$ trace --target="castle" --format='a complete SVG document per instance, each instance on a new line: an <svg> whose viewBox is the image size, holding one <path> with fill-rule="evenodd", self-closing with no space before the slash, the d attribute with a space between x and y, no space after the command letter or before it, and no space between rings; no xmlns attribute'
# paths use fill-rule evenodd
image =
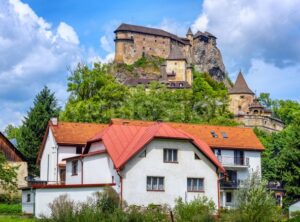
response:
<svg viewBox="0 0 300 222"><path fill-rule="evenodd" d="M193 82L192 69L192 64L197 71L209 73L216 81L223 82L229 89L230 104L229 109L234 115L236 120L248 127L257 127L269 131L279 131L283 129L284 125L282 121L273 117L271 111L262 106L256 98L254 93L249 88L241 72L240 71L235 84L232 88L226 83L225 74L225 69L220 51L216 46L216 37L208 32L201 32L199 31L194 34L189 27L185 37L178 36L160 29L151 28L140 26L125 24L121 24L115 31L115 62L118 63L132 64L144 56L151 56L163 58L165 61L160 68L160 75L155 78L133 77L126 79L123 84L134 87L141 84L147 86L152 81L158 81L164 84L169 88L174 89L190 88Z"/></svg>
<svg viewBox="0 0 300 222"><path fill-rule="evenodd" d="M216 37L210 33L197 31L194 35L189 27L185 38L183 38L160 29L146 27L126 24L121 24L115 31L115 62L118 63L132 64L143 56L148 55L158 57L165 59L165 63L161 66L161 75L156 80L166 83L169 88L187 88L191 86L192 82L191 64L193 64L197 71L210 73L213 78L218 81L224 81L225 75L225 69L219 49L216 46ZM140 83L145 84L155 79L140 78L142 79L128 79L125 84L133 86Z"/></svg>
<svg viewBox="0 0 300 222"><path fill-rule="evenodd" d="M233 87L229 91L230 102L229 109L234 115L236 120L241 123L248 127L256 127L270 132L279 131L283 129L284 125L282 121L272 116L272 112L264 107L258 100L253 92L248 86L244 78L242 73L240 72Z"/></svg>

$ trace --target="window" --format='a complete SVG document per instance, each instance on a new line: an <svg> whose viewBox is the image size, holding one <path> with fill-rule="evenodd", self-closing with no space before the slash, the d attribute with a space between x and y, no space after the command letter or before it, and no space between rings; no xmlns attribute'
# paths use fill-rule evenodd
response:
<svg viewBox="0 0 300 222"><path fill-rule="evenodd" d="M244 96L240 96L241 99L244 99Z"/></svg>
<svg viewBox="0 0 300 222"><path fill-rule="evenodd" d="M190 192L203 192L204 190L204 179L202 178L187 178L187 191Z"/></svg>
<svg viewBox="0 0 300 222"><path fill-rule="evenodd" d="M82 154L82 147L76 147L76 154Z"/></svg>
<svg viewBox="0 0 300 222"><path fill-rule="evenodd" d="M221 149L216 149L215 152L216 155L221 156Z"/></svg>
<svg viewBox="0 0 300 222"><path fill-rule="evenodd" d="M78 173L78 160L74 160L73 162L72 160L72 175L77 175Z"/></svg>
<svg viewBox="0 0 300 222"><path fill-rule="evenodd" d="M218 138L218 136L216 132L215 131L211 131L211 134L213 138Z"/></svg>
<svg viewBox="0 0 300 222"><path fill-rule="evenodd" d="M228 137L227 133L225 132L221 132L222 135L224 139L227 139Z"/></svg>
<svg viewBox="0 0 300 222"><path fill-rule="evenodd" d="M164 177L159 177L147 176L147 191L164 191Z"/></svg>
<svg viewBox="0 0 300 222"><path fill-rule="evenodd" d="M178 162L177 157L177 149L164 149L164 162L176 163Z"/></svg>
<svg viewBox="0 0 300 222"><path fill-rule="evenodd" d="M31 202L31 194L27 194L27 197L26 202Z"/></svg>
<svg viewBox="0 0 300 222"><path fill-rule="evenodd" d="M196 160L200 160L201 159L198 154L194 153L194 157Z"/></svg>
<svg viewBox="0 0 300 222"><path fill-rule="evenodd" d="M226 201L227 203L231 203L232 201L232 193L230 192L226 192Z"/></svg>
<svg viewBox="0 0 300 222"><path fill-rule="evenodd" d="M183 87L183 83L179 83L179 87Z"/></svg>
<svg viewBox="0 0 300 222"><path fill-rule="evenodd" d="M241 106L238 106L238 110L241 111L242 107L241 109Z"/></svg>
<svg viewBox="0 0 300 222"><path fill-rule="evenodd" d="M176 65L177 65L176 61L175 64Z"/></svg>

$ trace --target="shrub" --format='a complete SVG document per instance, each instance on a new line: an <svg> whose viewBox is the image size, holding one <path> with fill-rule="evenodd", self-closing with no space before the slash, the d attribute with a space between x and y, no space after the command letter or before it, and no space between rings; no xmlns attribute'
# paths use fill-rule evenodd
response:
<svg viewBox="0 0 300 222"><path fill-rule="evenodd" d="M113 188L109 187L105 187L103 191L104 192L99 192L95 193L96 203L97 208L102 212L105 213L111 213L115 211L118 207L120 203L119 195L117 193Z"/></svg>
<svg viewBox="0 0 300 222"><path fill-rule="evenodd" d="M280 218L279 210L277 206L274 198L271 192L266 189L266 183L261 181L260 177L257 173L253 173L253 175L247 180L245 182L241 188L237 192L237 212L239 216L239 220L235 221L252 222L265 222L278 221Z"/></svg>
<svg viewBox="0 0 300 222"><path fill-rule="evenodd" d="M213 201L208 199L207 197L199 197L190 202L186 203L182 201L182 197L176 200L176 205L174 209L174 211L175 217L177 222L184 222L188 221L193 222L206 222L215 221L214 216L215 210L215 205Z"/></svg>
<svg viewBox="0 0 300 222"><path fill-rule="evenodd" d="M21 202L21 196L19 194L15 193L16 194L6 193L1 193L0 196L0 203L13 204L17 204Z"/></svg>
<svg viewBox="0 0 300 222"><path fill-rule="evenodd" d="M126 221L131 222L169 222L170 220L169 216L168 215L168 210L166 206L159 206L150 204L147 208L133 205L128 207L126 210Z"/></svg>
<svg viewBox="0 0 300 222"><path fill-rule="evenodd" d="M291 215L291 219L289 219L289 222L299 222L300 220L300 211L294 211L296 212L292 212Z"/></svg>
<svg viewBox="0 0 300 222"><path fill-rule="evenodd" d="M53 221L67 222L73 222L73 219L75 215L76 210L76 206L75 202L69 199L68 195L61 195L52 202L54 203L49 204L49 206L51 210L51 219L52 217Z"/></svg>

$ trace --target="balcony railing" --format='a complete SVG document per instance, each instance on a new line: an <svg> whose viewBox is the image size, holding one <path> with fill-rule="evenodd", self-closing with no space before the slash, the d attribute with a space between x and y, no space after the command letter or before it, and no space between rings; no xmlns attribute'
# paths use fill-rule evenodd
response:
<svg viewBox="0 0 300 222"><path fill-rule="evenodd" d="M230 180L232 181L225 180L221 180L220 183L220 187L223 188L230 188L234 189L239 188L241 184L241 180Z"/></svg>
<svg viewBox="0 0 300 222"><path fill-rule="evenodd" d="M217 157L219 161L220 161L222 165L227 166L225 165L236 166L249 166L249 158L241 157L236 157L226 156L218 155Z"/></svg>

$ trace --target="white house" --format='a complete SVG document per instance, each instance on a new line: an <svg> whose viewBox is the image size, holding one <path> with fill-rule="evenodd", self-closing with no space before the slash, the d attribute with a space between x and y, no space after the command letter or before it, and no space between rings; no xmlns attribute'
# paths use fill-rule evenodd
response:
<svg viewBox="0 0 300 222"><path fill-rule="evenodd" d="M133 121L114 119L111 124L101 128L92 138L86 140L86 144L82 154L60 157L58 164L65 163L65 184L55 185L50 183L32 185L30 189L23 190L23 202L29 201L26 208L23 203L23 211L37 215L43 214L47 216L50 212L48 205L55 198L64 193L68 193L74 200L83 201L95 191L101 191L104 186L112 186L119 194L122 200L130 204L140 205L157 204L167 204L172 207L175 203L175 199L180 197L187 202L198 196L206 196L214 201L217 207L229 206L229 194L239 186L226 187L223 182L243 180L254 170L260 170L260 152L264 149L251 129L232 127L204 126L205 125L170 123ZM49 155L45 148L51 139L47 131L48 137L45 142L44 150L40 156L41 171L46 169L50 172L49 167L42 167L45 157ZM230 176L225 181L221 175L225 175L225 168ZM45 172L41 172L41 179L45 178ZM63 129L60 134L68 134ZM60 183L58 176L55 183ZM234 198L232 195L230 203ZM79 135L82 130L78 130ZM56 133L56 138L60 137Z"/></svg>
<svg viewBox="0 0 300 222"><path fill-rule="evenodd" d="M62 159L72 156L82 154L83 148L87 140L92 137L98 132L102 130L108 126L105 124L78 123L62 122L58 122L57 118L52 118L49 122L46 132L44 136L43 140L37 159L37 163L40 167L40 177L41 181L47 181L48 184L63 184L65 180L65 166L66 162Z"/></svg>

